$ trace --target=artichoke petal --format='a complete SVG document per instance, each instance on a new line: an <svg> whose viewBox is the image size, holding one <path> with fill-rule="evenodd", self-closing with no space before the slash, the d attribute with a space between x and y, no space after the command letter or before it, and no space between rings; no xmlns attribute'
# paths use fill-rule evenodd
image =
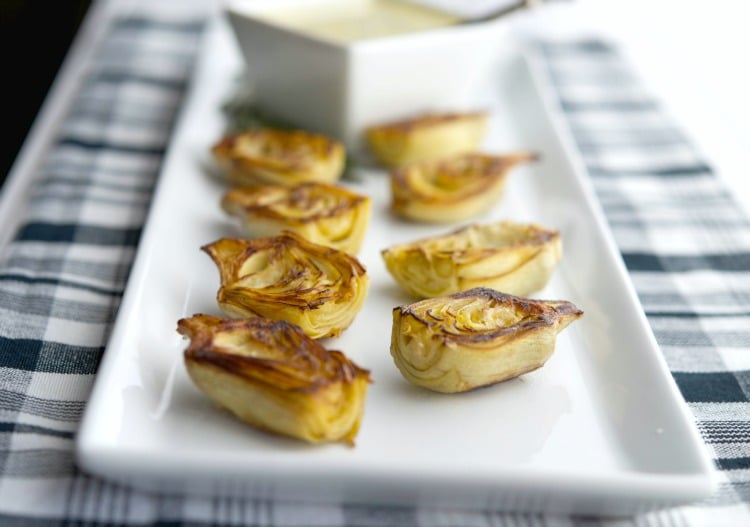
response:
<svg viewBox="0 0 750 527"><path fill-rule="evenodd" d="M327 350L291 323L263 318L235 320L200 314L178 320L178 332L191 340L183 355L188 374L197 387L219 406L227 409L241 420L259 428L278 434L297 438L313 443L340 441L353 444L361 423L368 386L371 381L369 371L359 367L340 352Z"/></svg>
<svg viewBox="0 0 750 527"><path fill-rule="evenodd" d="M202 247L215 263L220 273L220 286L216 296L219 306L228 317L239 318L257 316L289 321L299 326L312 338L336 337L350 325L363 304L369 287L369 279L363 266L356 258L342 251L310 242L295 233L285 231L279 236L251 240L224 238Z"/></svg>
<svg viewBox="0 0 750 527"><path fill-rule="evenodd" d="M508 172L515 166L520 163L537 159L537 154L523 152L501 156L472 153L437 161L417 163L391 171L390 178L392 201L392 210L402 217L422 222L437 223L454 223L483 213L498 201L503 194Z"/></svg>
<svg viewBox="0 0 750 527"><path fill-rule="evenodd" d="M476 287L488 287L515 295L524 296L540 290L547 284L562 256L562 242L558 231L531 224L502 221L484 225L470 225L445 235L422 239L408 243L394 245L381 251L381 255L390 274L406 291L418 298L428 298L448 295Z"/></svg>
<svg viewBox="0 0 750 527"><path fill-rule="evenodd" d="M435 391L449 393L462 392L504 381L534 370L544 365L554 351L557 335L573 321L584 315L572 302L534 300L505 294L486 288L476 288L449 296L424 300L411 304L394 308L390 351L397 368L410 383Z"/></svg>
<svg viewBox="0 0 750 527"><path fill-rule="evenodd" d="M239 219L245 231L252 237L276 236L285 230L296 232L311 242L332 247L355 255L361 247L370 218L371 199L339 186L325 183L309 182L292 186L280 185L267 185L252 187L237 187L225 193L220 204L227 213Z"/></svg>
<svg viewBox="0 0 750 527"><path fill-rule="evenodd" d="M341 143L326 136L301 130L258 129L228 134L212 146L211 150L214 160L232 185L250 186L265 184L275 184L290 185L310 181L333 183L342 176L345 162L345 148Z"/></svg>
<svg viewBox="0 0 750 527"><path fill-rule="evenodd" d="M427 114L411 117L402 120L371 126L365 132L367 141L371 150L377 159L384 164L392 167L403 166L416 162L443 158L478 150L486 132L488 118L486 112L466 112L463 113Z"/></svg>

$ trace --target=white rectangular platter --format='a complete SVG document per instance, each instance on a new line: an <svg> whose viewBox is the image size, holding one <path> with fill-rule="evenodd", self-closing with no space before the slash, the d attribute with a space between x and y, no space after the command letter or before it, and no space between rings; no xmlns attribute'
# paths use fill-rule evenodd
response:
<svg viewBox="0 0 750 527"><path fill-rule="evenodd" d="M200 247L223 236L239 236L238 224L223 213L218 203L227 186L204 169L208 150L224 131L223 105L235 87L242 65L228 26L219 20L208 34L188 98L173 138L127 289L78 437L78 461L86 472L146 489L332 502L372 503L569 513L628 514L690 502L708 496L715 485L707 454L651 333L593 193L531 62L522 59L500 62L484 93L477 93L477 107L490 108L493 115L485 150L497 153L527 148L541 153L541 161L511 172L505 197L477 222L505 219L532 221L561 230L565 255L550 284L535 297L571 300L586 314L558 336L556 352L543 368L514 380L465 394L443 395L416 388L402 379L389 354L392 307L408 302L385 269L379 251L393 243L450 231L459 226L422 226L398 220L389 213L389 190L385 171L360 169L357 180L343 182L373 199L373 216L360 258L372 280L367 301L351 327L338 339L325 342L373 373L363 423L354 447L338 444L316 446L259 432L213 406L188 378L181 356L187 344L176 332L177 320L197 313L220 314L215 300L219 272Z"/></svg>

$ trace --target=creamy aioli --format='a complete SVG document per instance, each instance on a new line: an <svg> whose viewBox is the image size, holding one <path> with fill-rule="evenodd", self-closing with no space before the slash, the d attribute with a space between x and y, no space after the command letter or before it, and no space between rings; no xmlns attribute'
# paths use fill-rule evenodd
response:
<svg viewBox="0 0 750 527"><path fill-rule="evenodd" d="M364 1L348 0L347 1L329 2L288 10L267 12L264 17L269 22L320 38L344 43L393 35L415 32L453 25L459 22L458 17L418 5L398 0L368 0Z"/></svg>

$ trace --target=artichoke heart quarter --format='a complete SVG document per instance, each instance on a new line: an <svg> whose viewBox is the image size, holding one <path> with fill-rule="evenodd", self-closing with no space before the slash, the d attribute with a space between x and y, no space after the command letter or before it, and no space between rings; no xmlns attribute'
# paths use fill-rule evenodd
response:
<svg viewBox="0 0 750 527"><path fill-rule="evenodd" d="M371 381L368 371L360 368L340 352L327 350L291 323L263 318L233 320L199 314L178 321L178 332L191 340L183 355L188 374L197 387L219 406L227 409L241 420L254 426L277 434L294 437L313 443L340 441L352 444L361 423L368 386Z"/></svg>
<svg viewBox="0 0 750 527"><path fill-rule="evenodd" d="M232 185L246 185L277 184L291 185L307 181L334 182L341 177L345 162L345 148L341 143L323 135L311 133L301 130L258 129L228 134L211 147L211 152L215 161Z"/></svg>
<svg viewBox="0 0 750 527"><path fill-rule="evenodd" d="M418 298L429 298L447 295L477 287L487 287L515 295L523 296L544 289L562 256L562 242L558 231L545 228L538 225L502 221L484 225L470 225L445 235L392 246L381 251L386 267L395 280L408 292Z"/></svg>
<svg viewBox="0 0 750 527"><path fill-rule="evenodd" d="M460 221L477 215L487 210L500 199L503 193L508 172L519 163L536 159L536 154L526 152L500 156L472 153L437 161L417 163L392 171L390 177L393 211L403 217L418 221L436 223L447 223Z"/></svg>
<svg viewBox="0 0 750 527"><path fill-rule="evenodd" d="M450 296L428 299L394 309L390 352L397 367L408 382L435 391L448 393L463 392L507 380L542 367L554 351L557 335L572 322L582 316L583 312L570 302L533 300L505 294L486 288L476 288Z"/></svg>
<svg viewBox="0 0 750 527"><path fill-rule="evenodd" d="M222 199L222 207L229 214L238 218L246 232L253 237L274 236L285 230L296 232L311 242L332 247L353 254L359 252L370 218L371 198L332 184L311 182L292 186L278 185L268 185L252 187L239 187L229 190Z"/></svg>
<svg viewBox="0 0 750 527"><path fill-rule="evenodd" d="M312 338L336 337L349 326L362 306L367 295L369 280L364 267L356 258L342 251L310 242L295 233L285 231L281 235L251 240L224 238L202 247L215 263L220 273L220 287L217 294L218 307L229 317L238 318L257 316L289 321L299 326Z"/></svg>
<svg viewBox="0 0 750 527"><path fill-rule="evenodd" d="M366 131L366 138L371 151L380 162L388 166L395 167L404 166L415 162L445 158L477 150L483 141L486 132L488 118L486 112L465 112L463 113L437 113L420 115L397 121L371 126Z"/></svg>

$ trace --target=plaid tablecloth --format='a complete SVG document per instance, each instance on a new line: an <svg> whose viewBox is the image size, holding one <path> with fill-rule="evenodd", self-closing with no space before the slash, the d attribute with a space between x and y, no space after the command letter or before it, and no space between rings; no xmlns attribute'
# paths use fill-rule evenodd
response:
<svg viewBox="0 0 750 527"><path fill-rule="evenodd" d="M80 76L72 105L52 132L53 140L27 177L34 181L28 205L0 263L0 526L67 525L436 526L629 525L668 526L750 525L750 226L747 216L695 148L665 113L615 48L600 39L539 45L540 54L659 344L721 473L718 493L703 503L621 520L357 506L317 506L254 500L193 498L151 495L88 477L77 470L74 461L75 434L123 292L170 133L185 91L206 20L134 12L109 19L92 61Z"/></svg>

